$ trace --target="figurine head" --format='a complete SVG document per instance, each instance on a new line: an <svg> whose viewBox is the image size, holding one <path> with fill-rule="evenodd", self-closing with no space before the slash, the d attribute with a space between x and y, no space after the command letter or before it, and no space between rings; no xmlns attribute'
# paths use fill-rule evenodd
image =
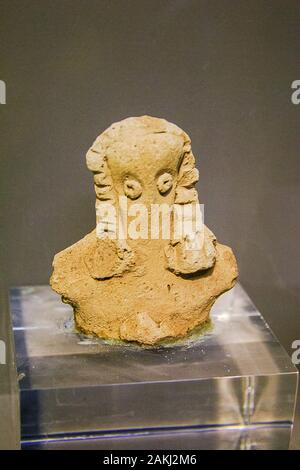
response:
<svg viewBox="0 0 300 470"><path fill-rule="evenodd" d="M94 181L96 196L99 202L117 202L118 196L126 196L129 204L133 201L147 205L151 204L174 203L182 204L199 201L194 186L198 179L198 172L195 166L195 160L191 150L191 143L188 135L177 126L162 119L145 116L128 118L113 124L97 138L87 154L87 166L94 174Z"/></svg>
<svg viewBox="0 0 300 470"><path fill-rule="evenodd" d="M195 184L198 180L198 171L195 167L195 159L192 153L190 138L183 130L163 119L144 116L129 118L112 125L98 137L87 153L87 166L93 172L96 197L97 238L101 240L109 238L118 240L117 249L123 264L129 265L131 261L125 259L132 250L126 243L119 244L120 240L136 240L140 238L152 241L158 239L163 240L168 269L177 274L188 274L210 268L215 263L215 237L209 232L205 233L198 216L199 202ZM130 232L130 225L127 230L127 214L132 215L129 210L136 208L137 203L141 214L137 224L144 227L143 236L135 230ZM161 229L158 216L154 225L152 221L152 209L154 205L158 207L168 207L167 230ZM148 225L149 218L148 207L151 212L151 230ZM182 224L183 212L189 212L187 217ZM126 211L123 206L124 198L126 202ZM93 252L91 259L96 257ZM153 236L153 224L155 236Z"/></svg>

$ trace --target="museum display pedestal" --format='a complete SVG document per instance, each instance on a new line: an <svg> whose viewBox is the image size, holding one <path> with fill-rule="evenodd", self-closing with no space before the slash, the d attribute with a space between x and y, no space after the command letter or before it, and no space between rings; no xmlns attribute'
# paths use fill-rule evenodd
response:
<svg viewBox="0 0 300 470"><path fill-rule="evenodd" d="M71 449L282 449L288 448L293 419L297 384L297 370L241 286L238 285L217 300L211 312L211 324L203 335L190 337L177 343L148 349L130 344L116 344L85 336L74 330L72 307L62 303L60 297L47 286L20 287L11 290L11 305L19 379L22 422L22 448Z"/></svg>

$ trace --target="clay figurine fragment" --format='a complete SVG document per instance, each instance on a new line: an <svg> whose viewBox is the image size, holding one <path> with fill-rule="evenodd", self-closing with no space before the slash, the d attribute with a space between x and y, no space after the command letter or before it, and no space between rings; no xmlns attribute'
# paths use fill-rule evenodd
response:
<svg viewBox="0 0 300 470"><path fill-rule="evenodd" d="M86 156L88 168L93 174L96 197L96 229L75 244L57 254L54 258L53 265L54 270L50 282L53 289L61 295L63 300L73 306L76 326L81 332L107 339L132 341L147 345L155 345L163 340L182 337L209 319L210 309L218 296L233 287L238 274L236 261L231 249L218 243L214 235L203 223L202 211L195 186L199 176L188 135L175 125L164 120L147 116L129 118L113 124L96 139Z"/></svg>

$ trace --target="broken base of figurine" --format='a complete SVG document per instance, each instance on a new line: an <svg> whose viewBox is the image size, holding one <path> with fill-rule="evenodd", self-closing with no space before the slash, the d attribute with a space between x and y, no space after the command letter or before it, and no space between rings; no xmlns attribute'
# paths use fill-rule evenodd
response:
<svg viewBox="0 0 300 470"><path fill-rule="evenodd" d="M208 321L211 308L218 297L234 286L238 274L235 258L230 248L217 242L215 246L216 259L214 267L191 277L177 276L165 267L163 262L153 263L153 259L164 260L164 248L159 241L150 240L130 242L137 259L149 260L142 267L140 263L123 277L116 276L105 280L95 279L90 273L90 265L85 261L90 259L97 260L97 266L102 266L95 253L102 256L105 251L98 241L95 230L78 242L55 256L53 265L54 269L51 279L51 287L62 296L63 301L73 306L76 328L87 335L94 335L104 339L133 341L142 344L154 345L166 340L181 338Z"/></svg>
<svg viewBox="0 0 300 470"><path fill-rule="evenodd" d="M118 346L137 349L147 349L174 348L183 346L188 347L199 341L201 341L205 335L213 331L213 321L209 318L200 325L196 327L186 334L181 337L171 338L173 337L168 337L156 342L155 344L145 344L133 341L118 339L101 338L97 336L83 333L77 329L72 315L65 324L66 331L72 332L78 335L81 342L85 342L85 344L106 344L112 346Z"/></svg>

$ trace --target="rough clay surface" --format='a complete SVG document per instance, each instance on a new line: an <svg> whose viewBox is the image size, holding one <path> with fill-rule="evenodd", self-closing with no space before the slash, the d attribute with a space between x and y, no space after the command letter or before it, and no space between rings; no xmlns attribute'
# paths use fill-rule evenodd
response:
<svg viewBox="0 0 300 470"><path fill-rule="evenodd" d="M231 249L218 243L214 235L205 226L204 233L204 242L199 249L191 249L191 245L200 234L196 233L173 239L135 239L117 240L108 238L107 228L103 228L97 215L97 228L81 240L56 255L53 264L54 269L50 282L52 288L62 296L62 300L73 306L76 325L82 332L108 339L135 341L142 344L153 345L164 339L182 337L208 319L210 310L217 297L233 286L238 275L236 261ZM194 186L199 178L189 137L178 127L162 119L145 116L136 118L129 118L114 124L98 137L87 154L87 165L94 175L94 184L96 195L96 215L103 204L109 202L115 205L117 214L121 211L118 204L119 195L127 198L129 207L131 203L142 203L146 206L164 203L181 206L198 203L198 194ZM109 224L109 231L114 231L114 226Z"/></svg>

